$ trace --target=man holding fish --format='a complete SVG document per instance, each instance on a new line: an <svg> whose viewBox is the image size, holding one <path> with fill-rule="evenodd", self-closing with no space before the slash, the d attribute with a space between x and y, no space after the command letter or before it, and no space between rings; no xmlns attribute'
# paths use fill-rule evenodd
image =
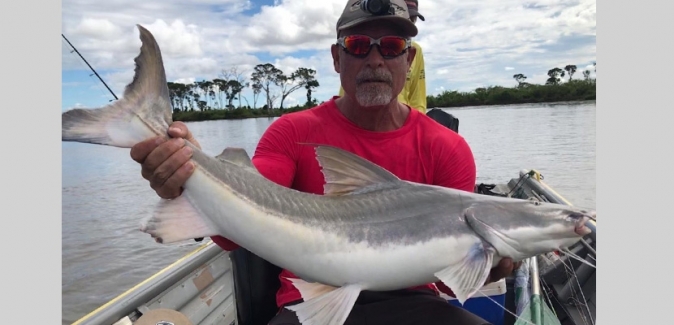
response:
<svg viewBox="0 0 674 325"><path fill-rule="evenodd" d="M368 1L349 0L337 24L337 42L331 46L334 69L340 75L341 85L345 93L311 109L282 116L269 127L260 140L252 160L254 167L264 176L275 183L304 192L323 194L325 180L315 156L314 148L303 143L327 144L352 152L382 167L404 180L458 189L473 192L476 178L476 168L471 149L461 136L407 105L398 102L397 97L404 87L406 76L416 52L410 41L418 32L411 20L404 0L393 0L378 13L376 6L368 7ZM447 286L431 284L402 290L377 292L362 291L345 324L357 324L366 319L369 324L487 324L487 322L461 308L455 307L438 296L438 289L447 290ZM152 139L136 144L131 151L131 157L142 165L142 175L159 196L165 199L173 199L180 196L183 185L195 169L190 146L185 146L185 140L200 148L199 144L183 122L174 122L169 129L170 140ZM281 287L277 294L277 303L281 311L269 324L300 324L294 312L284 307L302 302L303 295L296 285L298 277L284 269L280 275ZM513 262L506 257L491 272L487 282L498 281L513 271ZM213 241L227 251L238 248L238 244L219 236L212 236Z"/></svg>

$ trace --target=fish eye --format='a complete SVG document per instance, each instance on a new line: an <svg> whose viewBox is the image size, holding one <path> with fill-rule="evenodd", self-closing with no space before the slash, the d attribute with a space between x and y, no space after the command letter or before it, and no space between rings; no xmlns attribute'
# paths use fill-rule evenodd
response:
<svg viewBox="0 0 674 325"><path fill-rule="evenodd" d="M568 215L567 218L572 221L576 221L581 219L585 216L583 214L577 213L572 213Z"/></svg>

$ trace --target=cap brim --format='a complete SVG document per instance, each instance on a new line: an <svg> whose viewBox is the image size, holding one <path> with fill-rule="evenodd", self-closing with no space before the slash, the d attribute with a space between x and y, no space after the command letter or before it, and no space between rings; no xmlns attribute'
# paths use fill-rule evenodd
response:
<svg viewBox="0 0 674 325"><path fill-rule="evenodd" d="M338 28L338 31L353 27L366 22L380 20L391 20L391 22L402 27L406 34L408 34L404 36L412 37L417 36L418 32L416 25L406 18L398 16L369 16L356 19Z"/></svg>
<svg viewBox="0 0 674 325"><path fill-rule="evenodd" d="M410 9L409 12L410 17L416 16L423 21L425 21L424 15L423 17L416 9Z"/></svg>

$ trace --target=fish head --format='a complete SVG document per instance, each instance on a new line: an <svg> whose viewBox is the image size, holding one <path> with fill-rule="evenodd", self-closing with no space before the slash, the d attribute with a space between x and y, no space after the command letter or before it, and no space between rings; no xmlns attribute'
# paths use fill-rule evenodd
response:
<svg viewBox="0 0 674 325"><path fill-rule="evenodd" d="M587 225L588 220L596 220L596 213L590 210L564 205L530 200L510 199L498 199L475 203L464 211L464 217L469 226L484 240L493 246L502 257L509 257L518 260L566 248L575 244L584 236L592 232Z"/></svg>

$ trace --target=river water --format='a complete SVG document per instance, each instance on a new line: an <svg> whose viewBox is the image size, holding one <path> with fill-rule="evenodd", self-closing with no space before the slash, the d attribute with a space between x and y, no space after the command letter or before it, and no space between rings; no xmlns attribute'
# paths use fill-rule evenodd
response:
<svg viewBox="0 0 674 325"><path fill-rule="evenodd" d="M141 220L151 212L158 198L140 174L140 166L131 160L128 149L76 143L62 143L62 324L69 324L140 282L195 248L197 243L180 247L159 245L138 230ZM516 177L521 169L536 169L543 174L545 182L575 205L595 209L595 147L596 103L592 101L548 104L534 104L444 109L460 119L459 131L470 144L476 159L479 183L505 182ZM188 126L208 154L217 155L227 146L244 147L251 156L257 142L274 118L189 122Z"/></svg>

